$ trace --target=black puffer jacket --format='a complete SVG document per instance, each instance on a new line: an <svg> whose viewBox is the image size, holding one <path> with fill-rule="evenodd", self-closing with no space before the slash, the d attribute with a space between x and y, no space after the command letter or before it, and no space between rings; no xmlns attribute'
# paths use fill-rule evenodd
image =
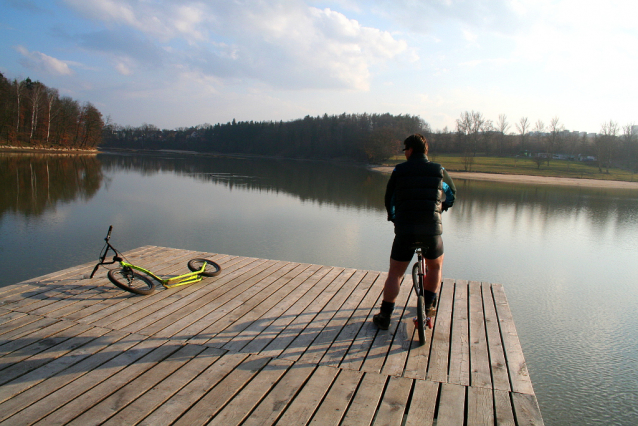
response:
<svg viewBox="0 0 638 426"><path fill-rule="evenodd" d="M396 165L388 183L385 196L385 204L389 220L394 221L396 235L442 235L441 209L444 197L442 187L444 172L440 164L428 161L424 154L413 153L406 162Z"/></svg>

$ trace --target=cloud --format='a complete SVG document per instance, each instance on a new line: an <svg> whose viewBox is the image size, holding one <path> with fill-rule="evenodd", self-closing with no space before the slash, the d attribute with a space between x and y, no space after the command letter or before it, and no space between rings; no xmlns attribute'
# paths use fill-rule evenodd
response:
<svg viewBox="0 0 638 426"><path fill-rule="evenodd" d="M97 33L85 36L82 43L104 50L119 50L138 51L139 55L125 54L136 60L152 61L154 56L182 69L222 79L229 84L250 80L257 84L286 89L334 89L369 90L373 67L405 54L413 61L415 55L404 40L398 40L389 32L365 26L334 10L313 8L298 0L284 0L272 2L218 2L204 3L186 0L176 3L136 2L129 0L65 0L66 4L82 14L107 26L118 25L107 30L112 45L106 43L103 47L94 37L107 35ZM126 43L119 42L115 34L121 31L127 32ZM130 37L136 31L139 37Z"/></svg>
<svg viewBox="0 0 638 426"><path fill-rule="evenodd" d="M456 22L463 26L500 33L509 34L517 32L525 23L524 14L526 10L524 6L519 5L525 1L497 0L424 0L420 1L408 0L375 0L374 3L380 6L374 10L392 19L402 26L418 33L429 33L437 24Z"/></svg>
<svg viewBox="0 0 638 426"><path fill-rule="evenodd" d="M74 71L69 67L67 62L60 60L37 51L31 52L22 46L17 46L16 49L23 57L22 63L25 67L55 75L73 75Z"/></svg>

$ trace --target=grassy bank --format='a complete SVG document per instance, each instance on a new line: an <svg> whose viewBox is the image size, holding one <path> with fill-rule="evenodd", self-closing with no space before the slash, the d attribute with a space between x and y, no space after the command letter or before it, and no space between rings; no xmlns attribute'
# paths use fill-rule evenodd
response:
<svg viewBox="0 0 638 426"><path fill-rule="evenodd" d="M474 163L469 171L473 172L484 173L541 176L546 177L557 177L624 181L633 182L638 181L638 175L622 169L610 168L608 174L605 169L600 173L597 164L574 161L550 160L549 166L544 161L539 168L534 160L527 158L501 157L492 157L478 156L474 158ZM450 171L466 172L462 157L448 154L429 155L430 160L440 163ZM400 155L387 160L385 164L391 166L406 160L404 156Z"/></svg>

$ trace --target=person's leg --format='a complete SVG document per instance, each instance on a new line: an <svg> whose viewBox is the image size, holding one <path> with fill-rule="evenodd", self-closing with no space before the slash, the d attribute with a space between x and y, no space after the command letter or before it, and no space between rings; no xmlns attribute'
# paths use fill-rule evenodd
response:
<svg viewBox="0 0 638 426"><path fill-rule="evenodd" d="M410 262L404 262L395 260L391 258L390 261L390 266L384 286L383 295L383 301L391 303L395 303L400 291L400 283Z"/></svg>
<svg viewBox="0 0 638 426"><path fill-rule="evenodd" d="M390 323L392 314L395 306L395 302L399 294L401 280L410 262L397 261L397 260L390 258L390 266L386 280L384 284L383 300L380 309L380 313L373 316L373 323L379 328L383 330L388 330Z"/></svg>
<svg viewBox="0 0 638 426"><path fill-rule="evenodd" d="M424 284L424 289L433 293L437 293L439 289L441 281L442 275L442 267L443 263L444 255L442 255L435 259L426 259L427 273L426 278Z"/></svg>
<svg viewBox="0 0 638 426"><path fill-rule="evenodd" d="M425 259L427 268L427 274L424 283L424 305L429 317L432 313L430 312L440 287L442 276L442 267L444 255L442 255L435 259Z"/></svg>

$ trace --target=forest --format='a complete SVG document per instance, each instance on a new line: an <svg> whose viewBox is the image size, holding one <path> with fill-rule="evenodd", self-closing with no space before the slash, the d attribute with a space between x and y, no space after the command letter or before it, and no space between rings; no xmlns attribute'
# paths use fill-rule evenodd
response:
<svg viewBox="0 0 638 426"><path fill-rule="evenodd" d="M68 96L60 96L57 89L51 88L38 81L32 81L29 77L21 81L8 79L0 72L0 146L64 149L94 149L101 143L104 124L100 111L89 102L82 104Z"/></svg>
<svg viewBox="0 0 638 426"><path fill-rule="evenodd" d="M429 133L429 126L420 117L407 115L375 114L344 114L338 115L326 115L288 121L238 122L234 120L230 123L213 125L207 124L194 127L171 130L162 130L152 125L145 125L138 127L106 125L102 147L108 148L167 149L206 152L275 156L294 158L332 159L346 159L355 161L375 163L394 155L400 151L401 144L406 135L417 132Z"/></svg>

